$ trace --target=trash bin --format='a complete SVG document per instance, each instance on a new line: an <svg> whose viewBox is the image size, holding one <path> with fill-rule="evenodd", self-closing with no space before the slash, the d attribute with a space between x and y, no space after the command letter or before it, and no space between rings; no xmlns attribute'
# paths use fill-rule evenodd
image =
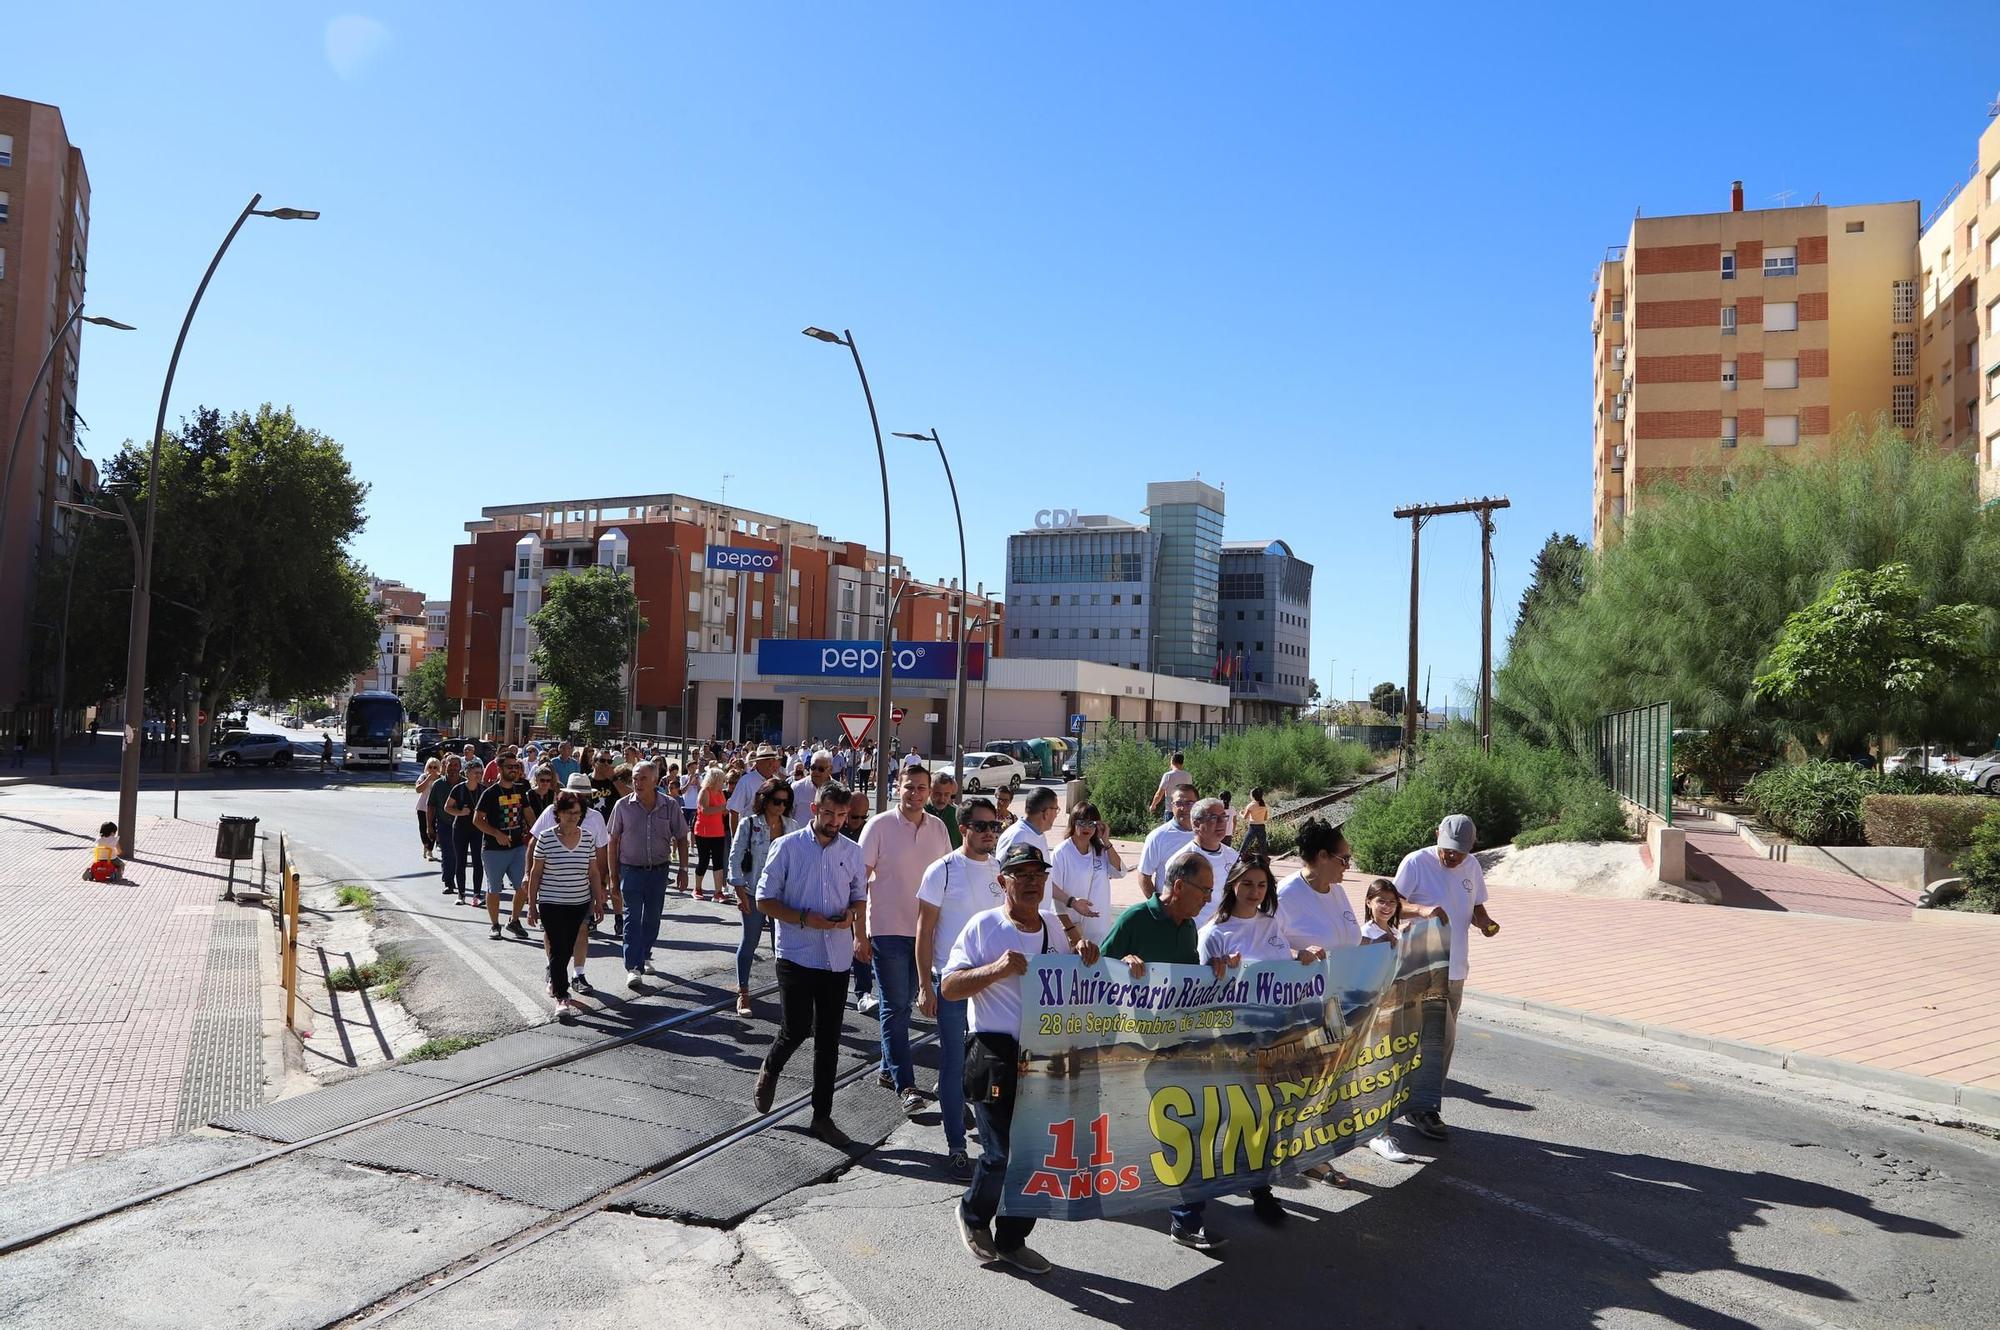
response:
<svg viewBox="0 0 2000 1330"><path fill-rule="evenodd" d="M219 823L214 857L233 861L254 858L258 818L223 815Z"/></svg>

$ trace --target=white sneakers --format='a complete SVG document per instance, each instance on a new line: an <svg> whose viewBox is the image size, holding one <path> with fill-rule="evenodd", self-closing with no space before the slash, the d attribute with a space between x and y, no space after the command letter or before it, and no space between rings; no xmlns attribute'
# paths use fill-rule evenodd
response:
<svg viewBox="0 0 2000 1330"><path fill-rule="evenodd" d="M643 989L643 977L641 971L627 971L626 980L626 986L630 991L637 992Z"/></svg>
<svg viewBox="0 0 2000 1330"><path fill-rule="evenodd" d="M1384 1133L1369 1140L1368 1146L1375 1154L1392 1163L1409 1163L1416 1162L1414 1157L1404 1152L1389 1133Z"/></svg>

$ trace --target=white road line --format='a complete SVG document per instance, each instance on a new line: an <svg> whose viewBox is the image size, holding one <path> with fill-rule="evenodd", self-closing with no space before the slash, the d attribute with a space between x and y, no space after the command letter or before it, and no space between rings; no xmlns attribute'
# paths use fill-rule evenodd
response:
<svg viewBox="0 0 2000 1330"><path fill-rule="evenodd" d="M403 917L425 930L459 956L473 971L501 996L530 1024L545 1023L550 1013L546 1004L526 992L482 955L417 909L404 908ZM380 882L377 878L362 872L330 852L292 841L291 845L303 851L308 858L320 858L346 869L338 876L357 882Z"/></svg>
<svg viewBox="0 0 2000 1330"><path fill-rule="evenodd" d="M792 1233L775 1220L754 1219L738 1230L744 1249L758 1259L791 1296L804 1322L818 1330L882 1330L881 1324L813 1254Z"/></svg>
<svg viewBox="0 0 2000 1330"><path fill-rule="evenodd" d="M1849 1330L1844 1325L1823 1318L1788 1299L1772 1298L1756 1290L1726 1286L1720 1276L1728 1272L1692 1268L1686 1261L1600 1229L1571 1216L1562 1215L1459 1177L1437 1174L1443 1183L1489 1202L1538 1219L1625 1254L1655 1269L1663 1285L1685 1285L1678 1291L1670 1287L1663 1290L1722 1314L1751 1317L1754 1324L1768 1324L1768 1317L1773 1314L1817 1330Z"/></svg>

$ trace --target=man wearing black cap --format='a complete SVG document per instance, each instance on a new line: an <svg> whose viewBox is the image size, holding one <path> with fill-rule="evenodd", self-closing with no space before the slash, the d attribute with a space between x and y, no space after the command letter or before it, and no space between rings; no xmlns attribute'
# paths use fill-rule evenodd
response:
<svg viewBox="0 0 2000 1330"><path fill-rule="evenodd" d="M959 936L944 967L939 993L948 1001L968 1001L965 1083L967 1102L974 1106L982 1152L957 1213L963 1245L983 1264L1002 1260L1028 1274L1045 1274L1051 1267L1047 1259L1025 1245L1035 1220L998 1214L1009 1149L1020 1056L1019 1033L1022 1021L1021 977L1026 974L1030 956L1076 953L1089 965L1098 961L1097 946L1082 938L1073 919L1061 918L1061 936L1046 926L1041 910L1049 867L1039 848L1016 844L1001 861L999 878L1006 904L972 916Z"/></svg>

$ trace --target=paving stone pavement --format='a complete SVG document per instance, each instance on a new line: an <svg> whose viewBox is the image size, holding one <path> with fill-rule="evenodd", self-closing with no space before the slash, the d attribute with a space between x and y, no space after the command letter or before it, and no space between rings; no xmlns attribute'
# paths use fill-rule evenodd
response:
<svg viewBox="0 0 2000 1330"><path fill-rule="evenodd" d="M261 1078L261 1013L257 947L269 944L269 916L260 906L219 903L222 863L213 859L214 825L149 818L140 830L141 860L127 866L125 882L93 883L80 877L102 815L9 810L0 820L0 881L9 905L0 915L0 1184L32 1177L84 1159L151 1143L226 1109L256 1102Z"/></svg>

